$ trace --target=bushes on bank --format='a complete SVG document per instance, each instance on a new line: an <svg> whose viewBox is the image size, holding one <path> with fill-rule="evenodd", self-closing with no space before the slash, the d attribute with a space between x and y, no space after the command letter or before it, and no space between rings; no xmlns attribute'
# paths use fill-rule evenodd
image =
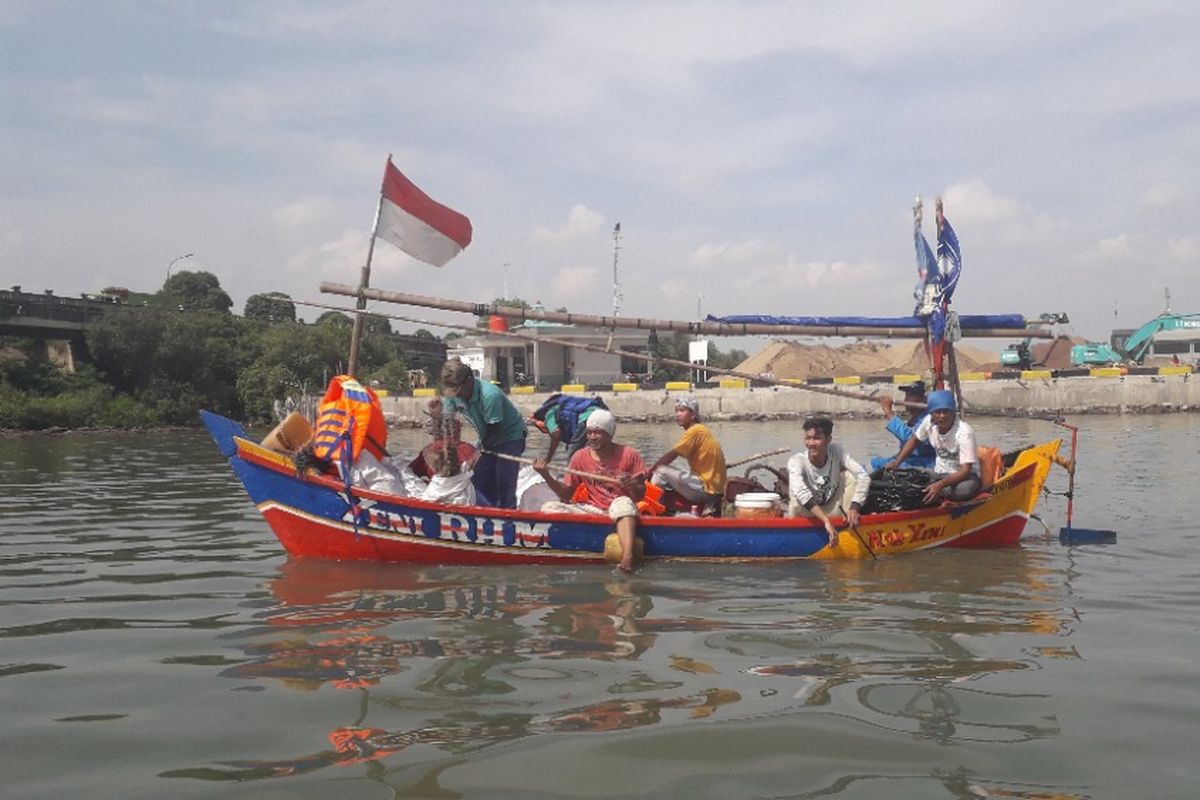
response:
<svg viewBox="0 0 1200 800"><path fill-rule="evenodd" d="M154 306L113 308L87 329L86 342L90 363L78 360L76 375L64 375L46 361L33 341L0 340L9 357L0 361L0 428L34 430L61 427L103 427L132 428L165 425L196 425L201 407L250 422L271 422L274 401L322 393L329 378L344 370L351 332L344 315L316 324L248 319L215 310L187 313ZM368 325L360 351L360 375L396 392L407 388L407 363L385 325Z"/></svg>

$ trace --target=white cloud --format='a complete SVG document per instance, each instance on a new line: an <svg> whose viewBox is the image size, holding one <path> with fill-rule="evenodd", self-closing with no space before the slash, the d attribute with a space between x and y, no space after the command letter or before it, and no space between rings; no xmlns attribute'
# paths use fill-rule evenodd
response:
<svg viewBox="0 0 1200 800"><path fill-rule="evenodd" d="M1133 257L1135 250L1134 238L1125 232L1117 235L1099 240L1094 247L1093 252L1097 258L1107 261L1114 261L1125 260Z"/></svg>
<svg viewBox="0 0 1200 800"><path fill-rule="evenodd" d="M1190 237L1183 237L1173 236L1168 239L1167 248L1167 254L1170 259L1178 264L1197 266L1197 262L1200 262L1200 241Z"/></svg>
<svg viewBox="0 0 1200 800"><path fill-rule="evenodd" d="M561 242L591 235L597 232L605 223L605 217L600 213L593 211L582 204L575 204L568 213L565 223L555 229L539 225L534 231L533 238L535 242Z"/></svg>
<svg viewBox="0 0 1200 800"><path fill-rule="evenodd" d="M551 284L556 296L561 299L579 297L589 290L596 284L598 269L586 267L562 267L552 278Z"/></svg>
<svg viewBox="0 0 1200 800"><path fill-rule="evenodd" d="M23 231L19 228L11 228L4 230L0 239L0 245L7 250L12 250L18 248L22 243L24 238Z"/></svg>
<svg viewBox="0 0 1200 800"><path fill-rule="evenodd" d="M975 178L968 181L951 185L946 188L943 197L947 216L953 220L963 219L974 222L982 222L1009 221L1017 219L1026 213L1019 201L1013 197L1001 195L993 191L983 179ZM925 220L932 220L933 204L926 199Z"/></svg>
<svg viewBox="0 0 1200 800"><path fill-rule="evenodd" d="M274 220L281 228L290 229L305 227L320 222L325 222L333 215L334 205L329 198L321 196L310 196L276 209L272 214Z"/></svg>
<svg viewBox="0 0 1200 800"><path fill-rule="evenodd" d="M297 251L285 260L285 268L288 272L303 274L316 283L322 280L351 284L356 284L366 257L369 245L369 232L358 229L347 229L339 237ZM377 245L372 258L372 283L377 285L376 278L384 278L405 273L414 260L397 249L384 245Z"/></svg>
<svg viewBox="0 0 1200 800"><path fill-rule="evenodd" d="M770 256L771 248L758 239L739 242L704 243L698 246L692 253L690 257L691 263L700 266L724 264L747 264Z"/></svg>
<svg viewBox="0 0 1200 800"><path fill-rule="evenodd" d="M1182 190L1176 185L1169 182L1158 182L1146 188L1139 199L1142 206L1151 209L1160 209L1174 205L1182 197Z"/></svg>

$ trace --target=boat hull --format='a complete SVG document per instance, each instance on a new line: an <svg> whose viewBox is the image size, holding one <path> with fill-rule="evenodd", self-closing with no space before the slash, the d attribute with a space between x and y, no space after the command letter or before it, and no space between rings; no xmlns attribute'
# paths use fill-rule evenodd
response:
<svg viewBox="0 0 1200 800"><path fill-rule="evenodd" d="M204 418L216 442L284 548L292 555L330 559L399 563L496 565L501 564L604 564L606 540L614 529L607 516L559 515L485 507L451 506L353 489L349 494L339 482L327 476L297 475L290 459L247 440L240 425L205 411ZM988 494L966 504L863 516L857 531L842 530L832 543L815 519L718 519L687 517L642 517L638 525L646 559L721 561L804 559L856 559L896 555L951 544L963 546L1012 545L1019 539L1037 498L1042 460L1034 459L1009 471Z"/></svg>

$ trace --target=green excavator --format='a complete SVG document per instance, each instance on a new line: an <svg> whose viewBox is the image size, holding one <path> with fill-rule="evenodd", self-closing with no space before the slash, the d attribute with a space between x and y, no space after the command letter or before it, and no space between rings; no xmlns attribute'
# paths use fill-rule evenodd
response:
<svg viewBox="0 0 1200 800"><path fill-rule="evenodd" d="M1116 348L1107 344L1091 342L1071 346L1071 362L1073 366L1101 366L1118 364L1123 362L1142 363L1150 350L1156 334L1166 331L1194 329L1196 333L1196 338L1200 340L1200 314L1184 314L1164 313L1136 329ZM1026 339L1019 343L1009 345L1001 354L1001 364L1022 369L1031 369L1034 365L1032 360L1031 339Z"/></svg>

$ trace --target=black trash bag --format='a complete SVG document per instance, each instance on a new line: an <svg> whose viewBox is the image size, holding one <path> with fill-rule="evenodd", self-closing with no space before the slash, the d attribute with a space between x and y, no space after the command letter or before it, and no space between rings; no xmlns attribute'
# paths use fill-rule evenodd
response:
<svg viewBox="0 0 1200 800"><path fill-rule="evenodd" d="M333 465L331 461L317 456L314 451L312 446L308 445L303 448L293 456L293 461L298 474L302 474L309 469L313 469L320 473L323 473L332 471Z"/></svg>
<svg viewBox="0 0 1200 800"><path fill-rule="evenodd" d="M929 471L918 469L905 469L885 470L881 469L872 473L869 493L862 509L862 513L877 513L916 509L925 507L923 496L933 477Z"/></svg>

